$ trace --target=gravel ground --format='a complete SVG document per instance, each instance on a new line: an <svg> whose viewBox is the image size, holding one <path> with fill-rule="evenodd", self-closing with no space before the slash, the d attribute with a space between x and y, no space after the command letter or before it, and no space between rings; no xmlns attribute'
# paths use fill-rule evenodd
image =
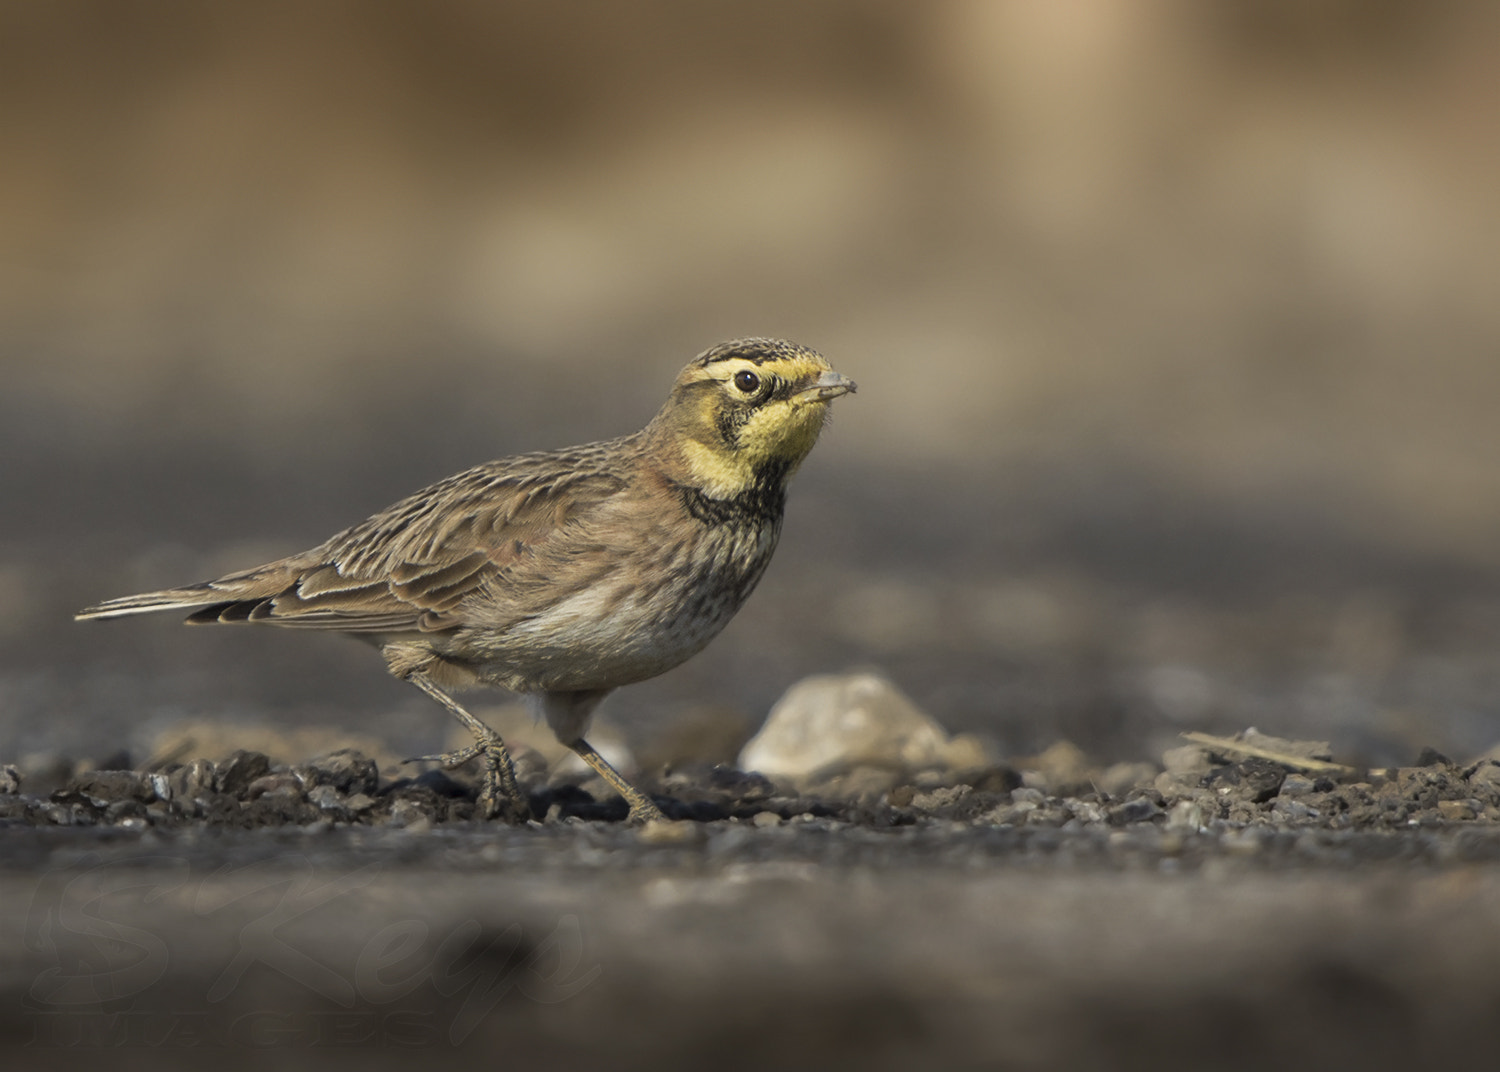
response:
<svg viewBox="0 0 1500 1072"><path fill-rule="evenodd" d="M678 770L646 783L675 822L638 829L622 824L623 804L529 770L535 821L520 828L476 821L468 771L393 778L349 749L293 766L250 751L145 770L7 771L0 796L0 1039L37 1064L107 1053L113 1067L155 1066L220 1046L228 1063L302 1065L395 1065L412 1047L453 1046L484 1061L606 1062L618 1067L800 1067L1255 1068L1290 1058L1314 1067L1394 1068L1482 1058L1500 1044L1500 762L1457 765L1429 752L1413 767L1368 771L1333 767L1313 745L1247 734L1237 740L1175 748L1160 765L1096 766L1067 744L1027 761L966 772L847 772L797 793L723 766Z"/></svg>

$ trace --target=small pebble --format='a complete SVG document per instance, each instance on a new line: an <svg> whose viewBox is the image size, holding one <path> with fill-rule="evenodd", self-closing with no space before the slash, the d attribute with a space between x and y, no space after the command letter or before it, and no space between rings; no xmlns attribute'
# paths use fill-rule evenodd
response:
<svg viewBox="0 0 1500 1072"><path fill-rule="evenodd" d="M1441 815L1445 820L1456 821L1476 819L1479 810L1474 805L1478 802L1463 800L1444 800L1438 802L1437 806Z"/></svg>
<svg viewBox="0 0 1500 1072"><path fill-rule="evenodd" d="M1179 832L1197 832L1205 829L1205 816L1202 806L1195 801L1186 799L1177 801L1168 812L1165 827L1168 831Z"/></svg>
<svg viewBox="0 0 1500 1072"><path fill-rule="evenodd" d="M390 815L390 824L413 832L430 828L431 824L430 820L423 809L417 804L408 800L397 800L392 805Z"/></svg>
<svg viewBox="0 0 1500 1072"><path fill-rule="evenodd" d="M1281 785L1278 796L1285 797L1303 796L1316 791L1316 784L1312 779L1300 774L1293 773L1287 775Z"/></svg>
<svg viewBox="0 0 1500 1072"><path fill-rule="evenodd" d="M1110 808L1106 814L1108 822L1112 825L1127 825L1145 821L1161 814L1161 810L1152 799L1141 797Z"/></svg>
<svg viewBox="0 0 1500 1072"><path fill-rule="evenodd" d="M306 791L307 800L322 810L338 812L346 810L346 802L332 785L323 784L314 786Z"/></svg>
<svg viewBox="0 0 1500 1072"><path fill-rule="evenodd" d="M361 792L349 796L344 802L344 806L350 811L356 813L362 813L371 809L377 803L371 795Z"/></svg>
<svg viewBox="0 0 1500 1072"><path fill-rule="evenodd" d="M929 811L950 806L960 801L972 791L972 787L965 784L938 788L916 794L911 802L912 806L920 810Z"/></svg>

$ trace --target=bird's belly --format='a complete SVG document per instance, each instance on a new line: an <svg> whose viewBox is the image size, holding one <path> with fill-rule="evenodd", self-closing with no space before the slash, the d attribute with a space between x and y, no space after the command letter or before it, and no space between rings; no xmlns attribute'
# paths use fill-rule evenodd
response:
<svg viewBox="0 0 1500 1072"><path fill-rule="evenodd" d="M734 616L760 578L774 548L776 532L742 534L740 541L702 548L693 566L679 571L650 571L659 578L653 583L643 582L641 573L622 569L499 633L485 638L485 655L477 661L483 679L521 692L586 690L615 687L651 678L684 662L708 644Z"/></svg>

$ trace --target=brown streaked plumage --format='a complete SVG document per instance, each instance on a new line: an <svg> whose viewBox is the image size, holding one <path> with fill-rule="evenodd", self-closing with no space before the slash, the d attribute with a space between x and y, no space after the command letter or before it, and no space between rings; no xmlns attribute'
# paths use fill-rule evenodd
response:
<svg viewBox="0 0 1500 1072"><path fill-rule="evenodd" d="M495 685L532 697L556 734L627 799L633 821L661 817L655 805L602 759L582 738L595 706L614 688L660 674L700 651L739 609L762 575L779 537L786 484L814 444L832 400L856 388L814 351L780 340L742 338L707 350L680 372L667 403L644 430L618 439L493 461L440 481L303 553L204 583L111 600L79 611L79 620L188 609L190 624L249 622L343 632L375 643L391 671L436 698L475 735L472 747L434 758L452 766L482 755L486 768L484 811L520 818L530 814L501 739L452 699L449 688Z"/></svg>

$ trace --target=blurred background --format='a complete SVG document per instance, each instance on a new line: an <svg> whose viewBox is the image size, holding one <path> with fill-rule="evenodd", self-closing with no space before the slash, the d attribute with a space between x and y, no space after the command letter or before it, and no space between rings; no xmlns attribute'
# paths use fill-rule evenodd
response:
<svg viewBox="0 0 1500 1072"><path fill-rule="evenodd" d="M364 728L407 750L430 750L447 731L445 716L356 643L264 629L183 630L171 617L79 626L70 613L103 597L201 579L307 547L427 482L490 457L627 433L650 419L679 367L707 345L740 334L784 335L817 348L860 383L796 482L779 556L749 607L702 656L661 679L619 692L608 708L645 756L663 726L710 717L749 733L784 688L807 673L877 666L949 728L982 731L1012 754L1065 738L1106 759L1152 758L1189 728L1331 739L1345 760L1408 761L1423 744L1469 759L1500 739L1500 6L1445 0L1418 5L1345 0L991 2L870 0L483 2L3 2L0 18L0 759L47 750L107 754L185 718Z"/></svg>

